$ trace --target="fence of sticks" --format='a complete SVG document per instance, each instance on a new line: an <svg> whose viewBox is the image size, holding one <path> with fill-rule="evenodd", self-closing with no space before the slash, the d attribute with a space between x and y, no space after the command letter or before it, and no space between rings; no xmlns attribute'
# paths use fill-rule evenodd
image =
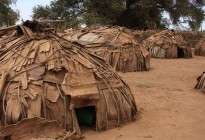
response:
<svg viewBox="0 0 205 140"><path fill-rule="evenodd" d="M174 30L164 30L164 31L157 33L151 36L145 40L143 41L142 46L146 48L150 53L151 57L156 58L190 58L192 57L192 53L191 48L181 35L175 33Z"/></svg>
<svg viewBox="0 0 205 140"><path fill-rule="evenodd" d="M149 70L150 64L150 58L149 53L146 49L142 48L139 47L139 45L138 41L134 38L133 33L129 30L123 27L103 27L105 28L101 28L94 30L70 32L64 34L64 38L73 42L76 42L80 44L87 50L105 59L115 70L123 72L138 71L144 71Z"/></svg>
<svg viewBox="0 0 205 140"><path fill-rule="evenodd" d="M129 87L113 69L110 65L106 64L103 59L88 52L78 45L70 42L58 36L51 27L47 24L35 21L27 21L22 24L10 29L6 32L0 42L0 72L1 76L0 85L0 139L34 139L39 138L68 139L81 134L80 125L85 124L91 126L95 126L98 131L108 129L119 126L125 123L136 119L137 109L135 101Z"/></svg>

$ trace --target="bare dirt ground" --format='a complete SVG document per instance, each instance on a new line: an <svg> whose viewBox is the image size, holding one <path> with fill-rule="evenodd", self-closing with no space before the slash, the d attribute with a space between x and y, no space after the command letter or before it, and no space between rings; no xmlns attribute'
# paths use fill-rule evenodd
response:
<svg viewBox="0 0 205 140"><path fill-rule="evenodd" d="M85 139L92 140L205 140L205 95L198 92L193 89L196 83L196 79L205 69L205 57L194 56L192 59L151 59L151 67L150 71L146 72L141 72L121 73L122 76L130 86L136 100L139 110L138 114L138 118L135 122L124 125L118 128L116 128L106 131L100 132L96 132L92 130L84 130Z"/></svg>

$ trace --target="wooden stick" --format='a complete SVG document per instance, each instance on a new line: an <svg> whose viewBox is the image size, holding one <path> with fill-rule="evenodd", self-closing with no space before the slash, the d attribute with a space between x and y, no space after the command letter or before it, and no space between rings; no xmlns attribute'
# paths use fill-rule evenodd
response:
<svg viewBox="0 0 205 140"><path fill-rule="evenodd" d="M42 103L43 107L44 118L48 119L47 110L46 106L47 108L46 104L46 97L47 91L46 93L47 86L44 82L43 85L42 89L43 87L43 92L41 96L42 96L42 101L43 105Z"/></svg>
<svg viewBox="0 0 205 140"><path fill-rule="evenodd" d="M42 23L47 23L47 22L51 23L64 22L67 20L42 20L37 22ZM5 28L0 28L0 31L4 31L13 29L17 27L18 26L20 25L12 25L14 26L10 26Z"/></svg>
<svg viewBox="0 0 205 140"><path fill-rule="evenodd" d="M1 76L0 83L0 98L3 94L3 90L6 84L6 81L9 74L7 73L9 72L3 72Z"/></svg>
<svg viewBox="0 0 205 140"><path fill-rule="evenodd" d="M1 28L0 31L4 31L13 29L17 27L19 25L14 25L9 27L3 28Z"/></svg>
<svg viewBox="0 0 205 140"><path fill-rule="evenodd" d="M42 23L47 23L45 22L53 23L62 22L66 22L66 20L41 20L37 22Z"/></svg>
<svg viewBox="0 0 205 140"><path fill-rule="evenodd" d="M73 128L74 126L73 131L75 131L77 135L81 135L80 127L79 126L77 118L75 111L75 109L71 109L73 122Z"/></svg>
<svg viewBox="0 0 205 140"><path fill-rule="evenodd" d="M77 132L75 131L71 132L73 133L68 132L62 139L62 140L66 140L72 136Z"/></svg>

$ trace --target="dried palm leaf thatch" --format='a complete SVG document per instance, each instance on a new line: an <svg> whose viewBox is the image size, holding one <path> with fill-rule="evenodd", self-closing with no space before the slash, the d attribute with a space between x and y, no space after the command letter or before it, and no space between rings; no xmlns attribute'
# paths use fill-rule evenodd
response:
<svg viewBox="0 0 205 140"><path fill-rule="evenodd" d="M194 54L200 56L205 56L205 38L203 38L196 44Z"/></svg>
<svg viewBox="0 0 205 140"><path fill-rule="evenodd" d="M105 28L100 28L95 30L83 31L79 31L72 33L72 31L69 31L66 35L65 33L64 38L73 42L76 42L84 46L86 50L88 50L93 53L105 59L115 70L123 72L138 71L142 71L149 70L150 64L150 57L148 51L144 49L139 47L139 43L138 42L134 37L131 31L125 28L121 27L103 27Z"/></svg>
<svg viewBox="0 0 205 140"><path fill-rule="evenodd" d="M195 89L201 91L199 92L205 93L205 72L203 72L197 79L197 84L195 85Z"/></svg>
<svg viewBox="0 0 205 140"><path fill-rule="evenodd" d="M142 46L147 48L147 49L150 53L151 57L156 58L190 58L192 57L192 53L191 48L181 35L176 34L174 31L175 30L165 30L163 31L158 33L154 35L143 41Z"/></svg>
<svg viewBox="0 0 205 140"><path fill-rule="evenodd" d="M137 109L135 101L129 87L113 69L110 65L106 64L104 60L97 56L91 54L78 45L70 42L60 37L54 33L53 29L45 24L34 21L27 21L13 28L13 33L3 38L0 42L0 72L1 76L0 87L0 127L0 133L2 137L12 136L10 137L17 139L20 134L28 138L39 138L38 132L38 128L42 129L45 128L49 120L54 120L69 132L68 136L75 133L80 134L79 121L77 116L76 118L76 109L83 109L90 106L94 108L93 112L96 119L94 119L94 124L99 131L119 126L129 121L134 121L136 118ZM55 129L49 129L47 130L43 130L43 137L56 138L56 134L51 135L46 132L55 133ZM33 118L37 118L44 118L47 120L36 120L38 123L37 129L30 128L29 122L33 123ZM27 122L29 134L28 137L24 134L20 128L26 129L25 122ZM58 130L59 130L56 124L50 123ZM78 111L82 117L84 112ZM57 137L63 137L61 132ZM26 120L19 124L18 122L22 120ZM16 126L22 124L22 127ZM12 124L16 124L14 128Z"/></svg>

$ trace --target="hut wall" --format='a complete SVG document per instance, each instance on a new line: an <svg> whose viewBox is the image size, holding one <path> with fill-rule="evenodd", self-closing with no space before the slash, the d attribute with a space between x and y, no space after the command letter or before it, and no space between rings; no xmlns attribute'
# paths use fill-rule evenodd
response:
<svg viewBox="0 0 205 140"><path fill-rule="evenodd" d="M108 49L109 45L108 47L104 46L102 47L98 47L94 49L89 48L89 51L91 51L103 58L104 58L105 61L109 63L112 67L118 71L124 72L137 71L142 71L147 70L150 68L146 68L145 65L145 59L142 54L141 50L137 50L137 48L130 47L129 45L120 48ZM148 59L147 61L149 61Z"/></svg>
<svg viewBox="0 0 205 140"><path fill-rule="evenodd" d="M100 97L104 100L100 100L98 103L97 108L97 129L100 130L108 129L119 126L122 124L127 122L132 121L132 112L133 102L127 102L126 99L121 96L121 94L124 94L128 99L132 99L133 98L129 90L127 92L125 88L116 88L120 85L116 85L119 84L114 82L113 81L115 89L114 90L116 91L115 94L109 94L110 90L109 92L110 89L106 88L103 84L99 86L100 92ZM105 106L103 105L104 103L105 105ZM105 114L107 115L102 115Z"/></svg>
<svg viewBox="0 0 205 140"><path fill-rule="evenodd" d="M177 48L173 43L172 47L167 48L166 51L166 58L178 58L178 54L177 56L178 52Z"/></svg>
<svg viewBox="0 0 205 140"><path fill-rule="evenodd" d="M156 58L165 58L165 49L164 49L160 47L156 46L149 49L149 50L151 57Z"/></svg>
<svg viewBox="0 0 205 140"><path fill-rule="evenodd" d="M184 57L187 58L191 58L192 56L192 52L191 47L184 49Z"/></svg>
<svg viewBox="0 0 205 140"><path fill-rule="evenodd" d="M186 48L188 49L181 48L174 44L173 43L171 47L167 47L161 46L163 47L157 47L157 46L149 48L150 56L154 58L188 58L192 57L192 55L191 48ZM182 52L179 52L180 51Z"/></svg>
<svg viewBox="0 0 205 140"><path fill-rule="evenodd" d="M123 72L134 71L143 71L148 69L145 66L144 57L143 57L141 52L140 50L136 51L136 48L126 47L127 48L121 48L120 51L119 61L118 59L116 70L119 71ZM111 64L113 67L112 63Z"/></svg>
<svg viewBox="0 0 205 140"><path fill-rule="evenodd" d="M179 48L175 45L173 43L172 47L167 47L169 48L163 47L153 47L149 49L149 50L151 57L156 58L181 58L183 55L186 59L186 57L191 57L188 55L191 55L187 52L189 51L181 48L181 50L183 54L182 53L180 57L179 55L180 55L178 51L179 51Z"/></svg>

